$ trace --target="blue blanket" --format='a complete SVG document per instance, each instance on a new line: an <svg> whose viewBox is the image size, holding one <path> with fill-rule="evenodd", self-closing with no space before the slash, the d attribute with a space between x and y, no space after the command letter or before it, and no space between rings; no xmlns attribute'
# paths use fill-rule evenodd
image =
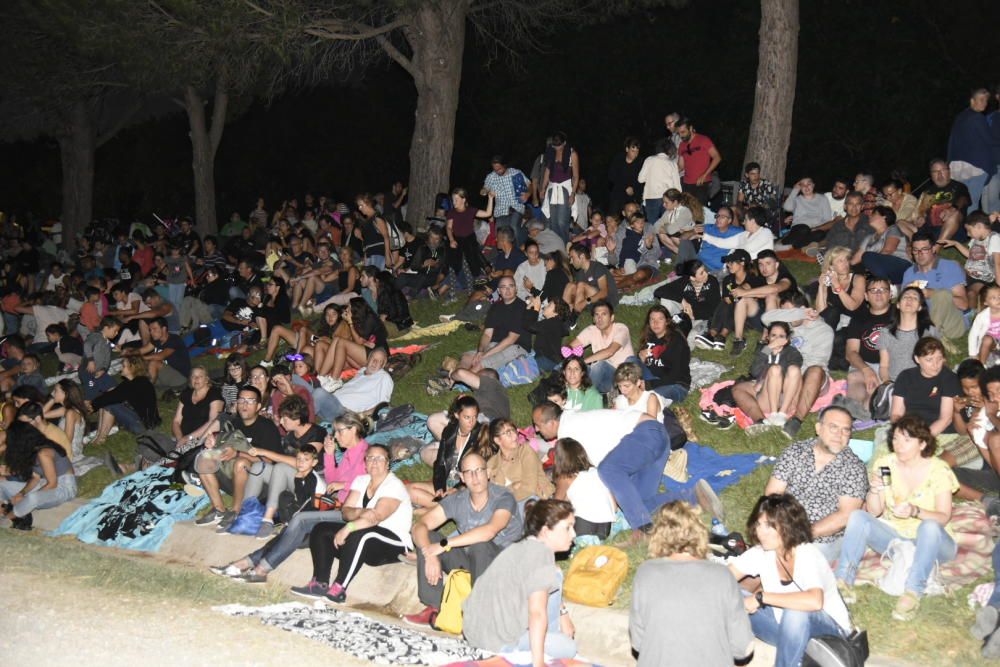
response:
<svg viewBox="0 0 1000 667"><path fill-rule="evenodd" d="M120 479L108 486L101 495L67 517L51 535L74 535L82 542L142 551L157 551L169 535L175 522L192 520L209 501L207 496L192 497L182 489L171 488L172 469L160 466L155 466Z"/></svg>
<svg viewBox="0 0 1000 667"><path fill-rule="evenodd" d="M674 500L683 500L695 503L694 487L698 480L704 478L717 493L739 481L760 466L773 464L776 459L757 453L723 455L708 447L689 442L684 447L688 455L687 471L690 475L689 481L683 484L664 476L663 485L666 491L656 496L654 507Z"/></svg>

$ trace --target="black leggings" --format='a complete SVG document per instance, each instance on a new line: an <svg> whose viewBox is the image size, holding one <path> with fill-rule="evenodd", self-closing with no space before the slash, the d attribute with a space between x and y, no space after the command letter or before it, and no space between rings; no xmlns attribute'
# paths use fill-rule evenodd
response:
<svg viewBox="0 0 1000 667"><path fill-rule="evenodd" d="M341 548L334 545L334 536L346 524L338 522L318 524L310 534L309 545L313 563L313 578L319 582L328 582L334 559L338 559L338 572L333 581L346 588L364 564L375 566L397 562L399 556L405 552L404 542L392 532L380 526L357 530L350 534Z"/></svg>
<svg viewBox="0 0 1000 667"><path fill-rule="evenodd" d="M483 274L486 263L475 234L474 233L464 237L456 237L457 249L448 252L449 267L455 272L456 277L461 274L463 256L468 265L470 274L474 278Z"/></svg>
<svg viewBox="0 0 1000 667"><path fill-rule="evenodd" d="M814 242L819 243L825 239L826 235L826 231L814 230L807 225L803 224L793 225L789 231L780 240L780 242L797 248L801 248Z"/></svg>

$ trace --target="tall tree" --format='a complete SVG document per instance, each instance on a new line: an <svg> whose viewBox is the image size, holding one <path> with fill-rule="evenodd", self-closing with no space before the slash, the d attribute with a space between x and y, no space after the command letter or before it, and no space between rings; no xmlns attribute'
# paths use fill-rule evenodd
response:
<svg viewBox="0 0 1000 667"><path fill-rule="evenodd" d="M758 162L764 175L780 187L784 182L792 124L798 60L799 0L761 0L761 19L759 33L759 54L753 114L744 162Z"/></svg>

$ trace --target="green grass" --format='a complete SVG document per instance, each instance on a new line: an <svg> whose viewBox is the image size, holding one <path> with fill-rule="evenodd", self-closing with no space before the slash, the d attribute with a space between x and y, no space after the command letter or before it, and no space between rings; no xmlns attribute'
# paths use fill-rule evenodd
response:
<svg viewBox="0 0 1000 667"><path fill-rule="evenodd" d="M856 623L868 629L873 653L901 658L919 664L963 665L977 663L978 645L966 633L973 616L965 601L971 586L958 591L955 596L926 599L917 620L905 625L889 619L895 600L870 587L859 590L860 603L851 609ZM454 395L428 396L424 390L425 379L438 367L444 355L456 355L475 346L480 334L462 328L448 336L417 341L429 345L419 366L395 384L393 404L411 403L421 412L428 413L445 409ZM695 418L693 423L699 442L724 454L754 452L778 456L789 442L775 431L750 438L738 427L723 432ZM40 540L21 542L40 552L50 551L41 544L58 544L58 552L66 551L65 562L53 563L61 567L71 567L83 577L93 568L108 581L135 581L128 573L107 562L109 557L66 541L55 542ZM746 518L765 485L771 469L763 466L721 494L729 529L745 532ZM198 590L208 599L232 600L237 591L226 588L224 597L219 586L225 583L197 574L188 579L178 570L176 586ZM418 325L436 324L439 314L454 312L461 306L421 300L411 302L411 311ZM709 352L698 350L697 357L723 364L728 369L722 378L733 378L748 371L751 354L734 359L727 351ZM512 416L520 426L531 424L530 409L527 396L533 384L510 389ZM130 461L134 455L134 437L119 433L100 447L88 448L88 454L110 450L123 461ZM645 318L646 308L623 306L616 311L616 319L626 324L636 339ZM99 468L82 478L81 495L96 496L111 479L109 472ZM792 261L787 265L802 286L819 276L817 264ZM629 546L623 535L615 543L629 554L632 574L645 557L645 545ZM406 480L429 480L431 469L423 464L402 469L398 474ZM614 606L627 609L631 595L631 576ZM160 403L166 432L177 403ZM815 415L805 420L799 438L814 436ZM694 391L682 404L696 416L699 393ZM948 358L953 365L963 358L964 342ZM11 536L0 537L0 557L11 547ZM196 360L211 368L223 364L212 356ZM758 334L749 331L748 345L752 350ZM137 567L149 567L140 560L127 559ZM589 315L580 320L580 328L589 324ZM157 584L160 591L175 585L172 579L170 585ZM854 436L872 438L872 430ZM54 553L45 553L47 559L64 557ZM82 565L74 565L77 554ZM834 377L843 378L844 373L834 373ZM21 557L24 566L31 562Z"/></svg>

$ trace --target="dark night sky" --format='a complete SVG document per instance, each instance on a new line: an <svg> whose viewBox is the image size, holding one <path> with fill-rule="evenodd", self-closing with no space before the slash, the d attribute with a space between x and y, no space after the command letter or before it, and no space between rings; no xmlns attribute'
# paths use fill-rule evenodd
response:
<svg viewBox="0 0 1000 667"><path fill-rule="evenodd" d="M627 134L639 135L646 148L663 132L662 115L674 109L691 116L699 130L713 138L723 155L722 177L735 179L741 171L755 83L759 4L750 0L693 0L689 9L651 11L605 24L557 26L544 53L524 53L517 63L489 62L488 51L469 30L457 126L451 184L478 190L492 153L504 153L525 170L549 132L561 128L580 152L584 174L597 201L602 202L607 165ZM962 0L944 5L929 0L866 2L858 0L802 0L798 80L787 182L809 173L826 189L834 176L869 169L882 181L893 168L907 169L915 185L925 179L927 159L943 152L952 117L966 105L969 87L1000 82L1000 52L995 45L1000 3L989 0ZM399 68L385 64L371 69L354 84L317 88L254 104L228 125L215 163L220 221L235 209L246 215L258 193L267 197L270 210L286 197L310 190L347 198L357 191L383 189L395 178L405 178L415 98L413 87ZM94 215L149 219L149 213L186 214L193 210L186 118L182 114L127 129L98 152ZM59 211L59 155L54 141L0 145L0 201L3 209L52 215Z"/></svg>

